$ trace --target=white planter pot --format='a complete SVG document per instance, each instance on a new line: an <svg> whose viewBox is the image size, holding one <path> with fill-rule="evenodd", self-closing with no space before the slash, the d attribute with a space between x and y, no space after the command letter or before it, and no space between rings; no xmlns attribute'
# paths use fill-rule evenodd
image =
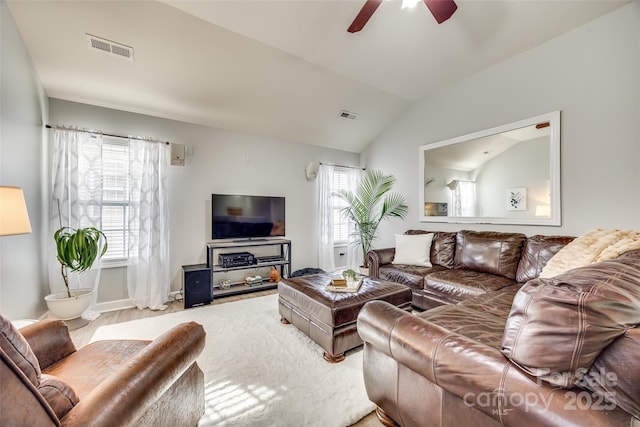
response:
<svg viewBox="0 0 640 427"><path fill-rule="evenodd" d="M54 316L62 320L68 320L78 318L90 306L94 289L83 288L72 290L73 297L69 298L66 291L56 293L45 296L45 300L49 310Z"/></svg>

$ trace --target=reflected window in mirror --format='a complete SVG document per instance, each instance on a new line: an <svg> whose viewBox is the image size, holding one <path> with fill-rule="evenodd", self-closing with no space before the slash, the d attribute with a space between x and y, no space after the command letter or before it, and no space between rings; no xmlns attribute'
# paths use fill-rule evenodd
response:
<svg viewBox="0 0 640 427"><path fill-rule="evenodd" d="M420 157L421 203L424 207L420 220L427 222L481 223L549 225L560 225L560 115L557 111L451 139L421 146Z"/></svg>

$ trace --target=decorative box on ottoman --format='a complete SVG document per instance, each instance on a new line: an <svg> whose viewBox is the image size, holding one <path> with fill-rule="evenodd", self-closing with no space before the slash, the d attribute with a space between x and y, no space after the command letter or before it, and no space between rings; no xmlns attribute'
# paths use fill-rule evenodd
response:
<svg viewBox="0 0 640 427"><path fill-rule="evenodd" d="M331 277L327 274L313 275L284 279L278 284L279 300L279 311L282 323L291 323L303 332L324 349L324 360L334 363L344 360L344 352L359 346L363 343L357 332L356 322L359 311L367 302L375 300L385 301L409 312L411 311L412 291L407 287L397 283L365 277L357 292L335 292L325 289L331 282Z"/></svg>

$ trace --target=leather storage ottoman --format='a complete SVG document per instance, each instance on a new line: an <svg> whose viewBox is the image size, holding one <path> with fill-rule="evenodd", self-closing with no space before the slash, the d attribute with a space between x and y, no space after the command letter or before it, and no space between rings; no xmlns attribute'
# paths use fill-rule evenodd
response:
<svg viewBox="0 0 640 427"><path fill-rule="evenodd" d="M324 359L333 364L344 360L344 352L364 344L357 332L356 322L359 311L367 302L375 300L385 301L411 313L412 292L409 287L397 283L366 277L357 292L334 292L326 290L326 286L330 283L331 277L325 273L280 280L278 285L279 301L279 311L282 323L294 325L324 349Z"/></svg>

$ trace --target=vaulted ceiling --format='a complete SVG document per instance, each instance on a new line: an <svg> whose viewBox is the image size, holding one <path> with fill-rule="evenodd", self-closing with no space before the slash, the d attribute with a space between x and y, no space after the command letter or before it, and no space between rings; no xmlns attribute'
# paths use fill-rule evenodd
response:
<svg viewBox="0 0 640 427"><path fill-rule="evenodd" d="M7 3L49 97L63 99L320 146L359 152L411 103L468 76L529 49L626 4L629 0L566 0L543 1L527 0L455 0L459 8L451 18L439 26L421 1L413 9L401 9L399 1L384 1L361 32L351 34L346 31L365 0L296 0L102 1L12 0ZM89 49L86 33L134 48L134 61ZM354 120L339 117L342 109L357 114Z"/></svg>

